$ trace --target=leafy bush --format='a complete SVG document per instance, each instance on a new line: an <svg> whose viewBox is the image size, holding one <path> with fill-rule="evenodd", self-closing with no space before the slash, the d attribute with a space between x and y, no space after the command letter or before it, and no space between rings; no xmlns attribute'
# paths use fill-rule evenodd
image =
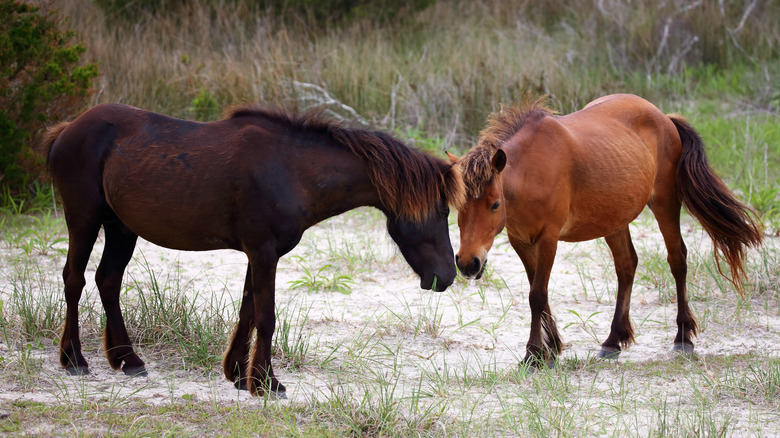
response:
<svg viewBox="0 0 780 438"><path fill-rule="evenodd" d="M18 191L27 181L34 181L41 173L40 157L35 156L32 145L46 122L62 120L82 107L88 94L92 80L98 75L97 65L92 63L80 65L79 61L86 48L80 44L69 44L74 33L60 31L57 26L55 13L24 2L12 0L0 0L0 183Z"/></svg>
<svg viewBox="0 0 780 438"><path fill-rule="evenodd" d="M220 114L220 106L214 96L206 90L201 90L193 100L190 109L190 113L197 121L207 121L216 120Z"/></svg>

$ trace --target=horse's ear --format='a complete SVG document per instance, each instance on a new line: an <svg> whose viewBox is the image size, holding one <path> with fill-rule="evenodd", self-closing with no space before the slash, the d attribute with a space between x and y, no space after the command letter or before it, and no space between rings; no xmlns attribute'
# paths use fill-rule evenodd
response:
<svg viewBox="0 0 780 438"><path fill-rule="evenodd" d="M444 172L443 175L444 176L443 185L444 195L449 205L459 211L466 202L466 189L460 167L453 164L450 164Z"/></svg>
<svg viewBox="0 0 780 438"><path fill-rule="evenodd" d="M455 156L456 155L450 153L449 151L445 151L445 153L447 156L451 164L455 164L459 159L459 157Z"/></svg>
<svg viewBox="0 0 780 438"><path fill-rule="evenodd" d="M507 162L507 158L505 152L501 149L497 149L493 156L491 160L491 164L495 172L496 173L500 173L504 168Z"/></svg>

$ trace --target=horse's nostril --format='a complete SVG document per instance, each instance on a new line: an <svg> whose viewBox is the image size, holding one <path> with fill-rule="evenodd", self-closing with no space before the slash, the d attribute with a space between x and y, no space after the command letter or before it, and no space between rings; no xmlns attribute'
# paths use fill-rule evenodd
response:
<svg viewBox="0 0 780 438"><path fill-rule="evenodd" d="M456 254L455 259L456 264L460 263L459 262L459 256L457 255Z"/></svg>
<svg viewBox="0 0 780 438"><path fill-rule="evenodd" d="M473 262L475 267L479 267L481 263L480 259L478 257L474 257Z"/></svg>

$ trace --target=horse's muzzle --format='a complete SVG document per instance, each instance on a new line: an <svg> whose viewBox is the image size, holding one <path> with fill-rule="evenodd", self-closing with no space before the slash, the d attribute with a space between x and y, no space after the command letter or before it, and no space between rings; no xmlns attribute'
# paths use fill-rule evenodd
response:
<svg viewBox="0 0 780 438"><path fill-rule="evenodd" d="M454 281L454 272L451 276L445 277L441 277L434 275L430 278L421 277L420 283L420 287L425 290L432 290L436 292L442 292L446 290Z"/></svg>
<svg viewBox="0 0 780 438"><path fill-rule="evenodd" d="M456 260L456 264L463 277L470 279L479 279L482 277L485 268L487 264L487 258L483 261L478 257L473 257L469 262L461 263L460 257L456 255L455 260Z"/></svg>

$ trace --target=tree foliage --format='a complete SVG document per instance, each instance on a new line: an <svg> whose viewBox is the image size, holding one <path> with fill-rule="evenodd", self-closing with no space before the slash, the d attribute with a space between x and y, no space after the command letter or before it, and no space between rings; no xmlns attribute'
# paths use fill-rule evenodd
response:
<svg viewBox="0 0 780 438"><path fill-rule="evenodd" d="M86 48L81 44L72 44L73 33L60 31L57 26L56 15L31 4L13 0L0 0L0 183L14 190L20 189L25 182L31 182L37 178L41 169L40 162L33 153L33 144L47 122L65 119L84 105L93 79L99 75L97 65L93 63L81 64L80 59Z"/></svg>

